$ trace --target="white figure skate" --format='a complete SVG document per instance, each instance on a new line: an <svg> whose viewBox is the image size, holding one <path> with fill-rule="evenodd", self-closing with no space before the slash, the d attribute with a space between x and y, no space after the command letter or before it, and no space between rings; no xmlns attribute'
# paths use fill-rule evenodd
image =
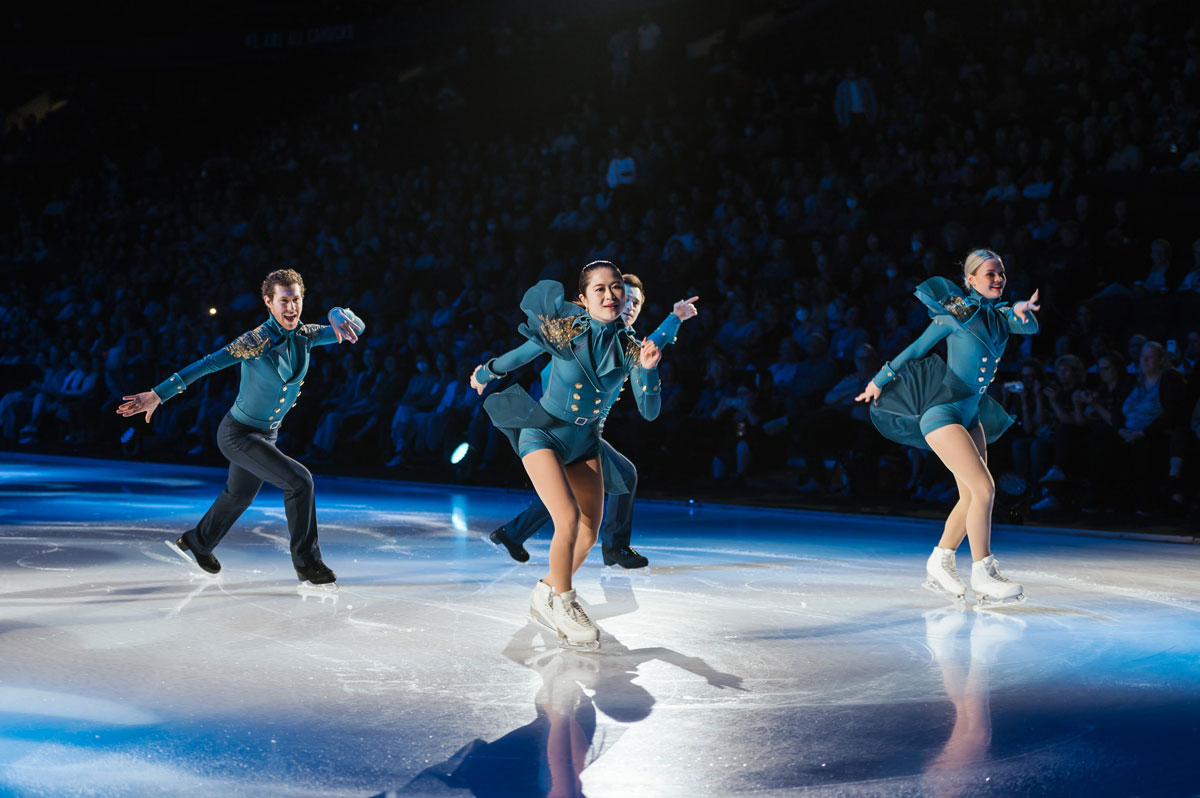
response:
<svg viewBox="0 0 1200 798"><path fill-rule="evenodd" d="M927 577L923 586L934 592L948 597L957 602L965 602L966 586L959 576L956 567L956 550L935 547L926 564Z"/></svg>
<svg viewBox="0 0 1200 798"><path fill-rule="evenodd" d="M552 587L539 579L530 596L530 616L538 624L553 632L557 632L554 622L552 600L554 592Z"/></svg>
<svg viewBox="0 0 1200 798"><path fill-rule="evenodd" d="M1000 573L993 555L990 555L972 564L971 587L975 594L978 606L982 607L1003 605L1019 603L1025 600L1022 587Z"/></svg>
<svg viewBox="0 0 1200 798"><path fill-rule="evenodd" d="M590 619L579 602L575 590L570 590L563 593L555 594L552 599L552 607L554 624L560 639L560 644L565 648L587 651L596 651L600 648L598 628Z"/></svg>

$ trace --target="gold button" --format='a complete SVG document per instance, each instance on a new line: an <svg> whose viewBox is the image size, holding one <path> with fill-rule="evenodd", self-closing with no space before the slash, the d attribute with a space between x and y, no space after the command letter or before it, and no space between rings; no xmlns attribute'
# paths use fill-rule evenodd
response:
<svg viewBox="0 0 1200 798"><path fill-rule="evenodd" d="M985 363L988 362L988 358L986 357L982 357L980 361Z"/></svg>
<svg viewBox="0 0 1200 798"><path fill-rule="evenodd" d="M276 408L275 412L277 413L280 412L280 408Z"/></svg>
<svg viewBox="0 0 1200 798"><path fill-rule="evenodd" d="M981 373L986 373L987 371L986 367L981 367L980 370Z"/></svg>
<svg viewBox="0 0 1200 798"><path fill-rule="evenodd" d="M572 411L578 411L579 408L578 405L572 404L570 407Z"/></svg>
<svg viewBox="0 0 1200 798"><path fill-rule="evenodd" d="M583 386L583 384L577 382L574 387L577 389L581 389Z"/></svg>
<svg viewBox="0 0 1200 798"><path fill-rule="evenodd" d="M599 412L599 410L598 409L594 409L593 412L593 414L598 414Z"/></svg>
<svg viewBox="0 0 1200 798"><path fill-rule="evenodd" d="M577 400L581 399L581 397L579 393L575 393L574 395L573 393L573 398Z"/></svg>
<svg viewBox="0 0 1200 798"><path fill-rule="evenodd" d="M983 382L985 381L983 377L981 377L977 379L979 382Z"/></svg>
<svg viewBox="0 0 1200 798"><path fill-rule="evenodd" d="M602 401L600 398L596 398L595 400L595 404L601 404L601 400Z"/></svg>
<svg viewBox="0 0 1200 798"><path fill-rule="evenodd" d="M272 416L269 416L269 420L273 420L274 419L274 415L270 415Z"/></svg>
<svg viewBox="0 0 1200 798"><path fill-rule="evenodd" d="M288 388L286 385L282 387L282 389L285 393L288 389Z"/></svg>
<svg viewBox="0 0 1200 798"><path fill-rule="evenodd" d="M304 380L301 380L299 384L299 385L303 385L304 384Z"/></svg>

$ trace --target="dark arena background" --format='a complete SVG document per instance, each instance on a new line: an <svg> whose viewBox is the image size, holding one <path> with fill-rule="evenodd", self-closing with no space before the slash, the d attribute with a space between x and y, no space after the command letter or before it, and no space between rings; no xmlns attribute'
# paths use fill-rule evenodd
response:
<svg viewBox="0 0 1200 798"><path fill-rule="evenodd" d="M1200 260L1200 7L1175 0L889 0L595 0L96 3L14 0L0 19L0 798L36 796L1181 796L1200 789ZM475 391L474 368L523 343L521 299L538 280L558 281L573 300L580 267L607 260L643 283L637 336L648 336L689 297L698 311L662 349L658 388L627 387L602 423L603 438L638 467L631 540L599 543L573 578L581 611L599 626L599 651L571 645L530 617L529 591L547 572L558 515L513 558L503 544L534 494L530 477L483 401L516 385L543 399L542 358ZM930 449L883 438L858 395L932 324L914 290L941 276L963 291L963 260L982 247L1002 258L1008 314L1038 292L1037 335L1012 335L965 381L1014 420L985 450L992 547L1023 603L988 602L965 541L956 566L971 587L960 601L920 589L943 530L987 527L955 503L981 489L956 478ZM259 386L250 332L267 322L263 277L280 268L301 273L306 326L346 307L366 323L358 341L315 347L295 395L266 395L287 477L266 484L217 550L222 570L207 574L192 535L216 496L238 498L223 443L236 397ZM315 496L321 551L337 584L300 584L292 564L299 495ZM116 410L211 353L242 360L195 381L148 417ZM659 417L643 419L635 390L661 393ZM293 357L300 334L287 339L265 357Z"/></svg>

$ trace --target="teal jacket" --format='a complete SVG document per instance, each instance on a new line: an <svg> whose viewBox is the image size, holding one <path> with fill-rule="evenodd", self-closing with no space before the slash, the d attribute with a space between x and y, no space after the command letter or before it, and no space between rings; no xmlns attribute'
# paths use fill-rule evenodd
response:
<svg viewBox="0 0 1200 798"><path fill-rule="evenodd" d="M652 341L661 349L676 342L678 332L683 322L672 312L648 338ZM552 361L543 368L541 375L543 394L549 389ZM602 428L612 407L619 398L620 390L617 395L613 397L612 401L602 409L598 422Z"/></svg>
<svg viewBox="0 0 1200 798"><path fill-rule="evenodd" d="M527 323L520 325L519 332L528 340L516 349L490 360L479 369L475 379L484 384L528 363L543 353L551 354L550 371L537 414L524 390L510 389L490 396L485 405L494 423L502 430L547 426L546 414L560 423L583 427L594 425L619 394L626 379L630 382L640 414L650 421L657 417L661 402L658 368L645 369L640 366L640 341L619 319L611 324L603 324L589 317L583 309L565 300L562 285L556 281L541 281L527 291L521 305L527 316Z"/></svg>
<svg viewBox="0 0 1200 798"><path fill-rule="evenodd" d="M1038 330L1038 321L1032 312L1027 312L1023 323L1008 304L983 297L972 289L965 294L957 285L944 277L934 277L921 284L914 293L926 307L933 321L920 336L892 360L886 363L872 379L882 389L896 378L897 371L907 362L924 357L940 341L947 338L947 368L975 393L984 395L994 379L1010 333L1035 334Z"/></svg>
<svg viewBox="0 0 1200 798"><path fill-rule="evenodd" d="M255 329L243 334L219 350L187 366L152 389L163 403L178 395L202 377L238 363L241 367L239 393L229 413L240 423L263 430L277 429L298 398L309 364L310 352L313 347L333 344L338 340L332 326L305 323L293 331L284 330L272 316ZM349 309L335 308L328 314L332 322L336 313L353 322L357 334L366 329L362 321Z"/></svg>

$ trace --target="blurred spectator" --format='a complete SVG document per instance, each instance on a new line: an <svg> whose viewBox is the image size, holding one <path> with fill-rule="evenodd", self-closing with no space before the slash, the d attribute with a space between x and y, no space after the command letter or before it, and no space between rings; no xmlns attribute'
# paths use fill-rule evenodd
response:
<svg viewBox="0 0 1200 798"><path fill-rule="evenodd" d="M1118 432L1120 438L1129 448L1120 461L1125 467L1127 496L1137 509L1153 510L1162 498L1158 489L1166 483L1165 493L1174 501L1182 502L1180 481L1182 474L1186 409L1184 380L1177 370L1169 367L1164 346L1158 342L1148 341L1143 345L1140 355L1140 372L1122 406L1124 425Z"/></svg>

